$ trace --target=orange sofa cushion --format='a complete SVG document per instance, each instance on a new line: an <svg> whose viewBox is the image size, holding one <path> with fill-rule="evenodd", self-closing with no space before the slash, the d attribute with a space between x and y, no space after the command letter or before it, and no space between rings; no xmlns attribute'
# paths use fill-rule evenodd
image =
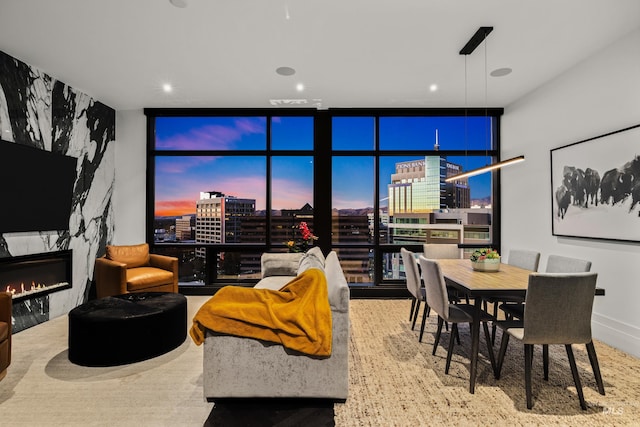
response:
<svg viewBox="0 0 640 427"><path fill-rule="evenodd" d="M106 246L106 258L118 262L128 265L127 268L134 268L149 265L150 256L149 253L149 247L147 243L136 245L115 246L111 245Z"/></svg>

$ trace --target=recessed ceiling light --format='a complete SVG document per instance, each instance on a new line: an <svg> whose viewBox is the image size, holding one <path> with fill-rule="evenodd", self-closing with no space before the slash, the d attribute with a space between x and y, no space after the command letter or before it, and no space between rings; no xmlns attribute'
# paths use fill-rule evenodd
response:
<svg viewBox="0 0 640 427"><path fill-rule="evenodd" d="M299 92L305 91L304 90L304 84L300 83L299 82L296 86L296 90Z"/></svg>
<svg viewBox="0 0 640 427"><path fill-rule="evenodd" d="M276 69L276 73L283 76L290 76L295 74L296 72L294 68L284 66Z"/></svg>
<svg viewBox="0 0 640 427"><path fill-rule="evenodd" d="M171 85L167 83L164 83L162 87L164 92L167 93L173 92L172 91L173 89Z"/></svg>
<svg viewBox="0 0 640 427"><path fill-rule="evenodd" d="M436 84L431 84L429 88L430 92L434 92L438 90L438 85Z"/></svg>
<svg viewBox="0 0 640 427"><path fill-rule="evenodd" d="M172 5L178 8L186 8L188 4L187 1L188 0L169 0Z"/></svg>
<svg viewBox="0 0 640 427"><path fill-rule="evenodd" d="M500 77L505 76L511 73L513 69L506 67L502 68L499 68L494 70L490 72L490 75L494 77Z"/></svg>

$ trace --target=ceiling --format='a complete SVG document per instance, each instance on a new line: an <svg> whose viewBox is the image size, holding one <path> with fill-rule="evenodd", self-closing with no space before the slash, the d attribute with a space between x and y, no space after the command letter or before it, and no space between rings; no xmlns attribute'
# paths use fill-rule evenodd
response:
<svg viewBox="0 0 640 427"><path fill-rule="evenodd" d="M640 26L640 0L590 0L453 0L173 0L187 3L187 8L176 7L166 0L0 0L0 49L116 109L127 110L148 107L272 107L272 100L281 100L279 105L324 108L347 107L504 107ZM494 26L494 30L480 47L467 57L458 53L480 26ZM514 72L502 77L492 77L487 73L507 66ZM280 76L275 69L285 66L297 70L293 76ZM171 93L165 93L161 87L168 82L174 87ZM305 84L302 93L295 90L298 83ZM439 86L435 92L429 89L432 84Z"/></svg>

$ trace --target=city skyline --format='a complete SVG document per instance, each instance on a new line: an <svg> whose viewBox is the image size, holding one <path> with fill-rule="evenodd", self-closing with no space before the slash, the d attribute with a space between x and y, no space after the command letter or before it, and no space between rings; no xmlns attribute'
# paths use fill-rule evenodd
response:
<svg viewBox="0 0 640 427"><path fill-rule="evenodd" d="M266 157L250 155L200 155L202 151L261 150L266 149L266 119L262 117L170 117L156 119L156 149L163 154L155 157L155 217L190 215L195 214L195 208L200 192L219 191L228 196L256 199L256 210L266 210ZM313 206L313 159L311 151L313 142L313 130L311 117L282 117L273 119L271 129L273 150L300 150L300 156L272 156L272 210L297 209L307 203ZM399 141L402 149L433 149L437 129L440 149L464 149L465 133L472 136L476 149L484 147L483 137L486 131L486 120L475 117L461 125L463 117L380 118L380 147L391 149L392 140ZM360 209L374 206L374 157L369 155L341 157L336 150L332 164L333 178L332 199L333 207L339 209ZM337 151L348 142L354 149L368 149L372 145L369 118L339 118L333 135L334 147ZM380 156L380 207L386 207L387 188L396 163L421 159L415 156L391 156ZM483 199L491 196L491 173L469 178L472 199ZM485 156L463 156L447 156L447 161L461 165L465 171L486 165L491 160ZM185 155L184 151L197 151L197 155ZM177 155L172 155L172 151L183 151ZM350 128L343 125L350 122Z"/></svg>

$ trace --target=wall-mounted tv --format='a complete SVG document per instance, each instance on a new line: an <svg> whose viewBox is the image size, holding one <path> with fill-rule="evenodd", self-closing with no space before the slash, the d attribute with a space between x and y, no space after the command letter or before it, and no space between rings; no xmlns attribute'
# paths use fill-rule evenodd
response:
<svg viewBox="0 0 640 427"><path fill-rule="evenodd" d="M76 178L76 158L15 143L0 140L0 233L65 230L69 230L69 222L72 205L74 183Z"/></svg>

